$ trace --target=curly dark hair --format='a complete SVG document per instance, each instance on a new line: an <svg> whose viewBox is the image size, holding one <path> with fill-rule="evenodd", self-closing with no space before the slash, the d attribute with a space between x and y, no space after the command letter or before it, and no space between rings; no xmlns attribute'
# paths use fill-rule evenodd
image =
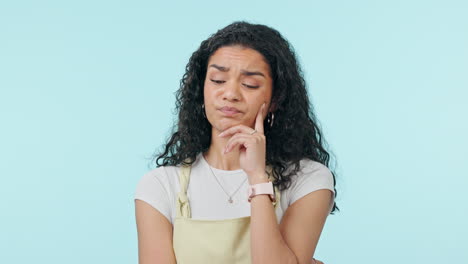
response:
<svg viewBox="0 0 468 264"><path fill-rule="evenodd" d="M271 167L275 186L282 190L289 188L291 183L291 177L297 174L300 169L300 161L305 157L329 167L330 154L324 149L328 146L322 135L307 92L305 81L293 48L288 42L277 30L261 24L253 24L243 21L237 21L219 30L201 43L200 47L191 55L180 84L180 88L176 93L176 107L175 111L178 115L178 123L172 127L172 131L163 151L155 156L157 167L163 166L189 165L195 162L197 154L208 150L211 140L211 125L204 116L204 110L201 106L204 102L204 84L209 58L219 47L238 45L256 50L265 58L269 65L273 82L272 102L276 107L274 114L274 125L270 127L266 117L264 125L266 141L266 165ZM335 173L332 171L334 182L335 198L337 194ZM339 210L335 201L331 214Z"/></svg>

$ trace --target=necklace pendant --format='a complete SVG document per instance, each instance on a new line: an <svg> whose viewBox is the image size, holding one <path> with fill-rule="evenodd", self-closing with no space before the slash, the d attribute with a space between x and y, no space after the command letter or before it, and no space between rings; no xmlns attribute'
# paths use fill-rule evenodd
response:
<svg viewBox="0 0 468 264"><path fill-rule="evenodd" d="M228 202L230 203L234 203L233 202L232 198L229 198Z"/></svg>

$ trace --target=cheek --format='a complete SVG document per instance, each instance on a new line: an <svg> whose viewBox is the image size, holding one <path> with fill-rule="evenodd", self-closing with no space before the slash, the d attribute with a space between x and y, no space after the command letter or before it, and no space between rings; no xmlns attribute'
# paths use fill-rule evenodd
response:
<svg viewBox="0 0 468 264"><path fill-rule="evenodd" d="M205 85L204 90L204 98L205 110L207 115L212 116L216 111L216 105L215 103L216 99L215 92L210 85Z"/></svg>
<svg viewBox="0 0 468 264"><path fill-rule="evenodd" d="M205 82L203 89L203 92L205 104L206 106L207 102L213 101L211 100L212 94L212 89L209 84Z"/></svg>
<svg viewBox="0 0 468 264"><path fill-rule="evenodd" d="M265 94L265 101L268 103L266 104L271 104L272 96L272 91L270 87L270 91L269 89Z"/></svg>
<svg viewBox="0 0 468 264"><path fill-rule="evenodd" d="M214 92L215 88L214 84L212 82L205 80L203 89L205 94L208 95L212 94Z"/></svg>

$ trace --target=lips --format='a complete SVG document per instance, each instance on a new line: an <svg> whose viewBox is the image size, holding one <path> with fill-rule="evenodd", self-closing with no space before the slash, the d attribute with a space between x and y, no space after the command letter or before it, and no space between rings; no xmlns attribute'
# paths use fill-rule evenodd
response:
<svg viewBox="0 0 468 264"><path fill-rule="evenodd" d="M226 106L219 109L219 110L226 115L231 116L242 112L238 110L239 109L232 107L228 107Z"/></svg>

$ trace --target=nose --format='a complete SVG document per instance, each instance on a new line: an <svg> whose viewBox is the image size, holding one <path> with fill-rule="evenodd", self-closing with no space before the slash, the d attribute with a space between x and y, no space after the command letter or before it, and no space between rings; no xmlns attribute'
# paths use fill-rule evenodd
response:
<svg viewBox="0 0 468 264"><path fill-rule="evenodd" d="M232 82L228 82L224 85L223 98L223 99L231 101L239 101L241 98L240 87L238 83L234 81L230 81Z"/></svg>

